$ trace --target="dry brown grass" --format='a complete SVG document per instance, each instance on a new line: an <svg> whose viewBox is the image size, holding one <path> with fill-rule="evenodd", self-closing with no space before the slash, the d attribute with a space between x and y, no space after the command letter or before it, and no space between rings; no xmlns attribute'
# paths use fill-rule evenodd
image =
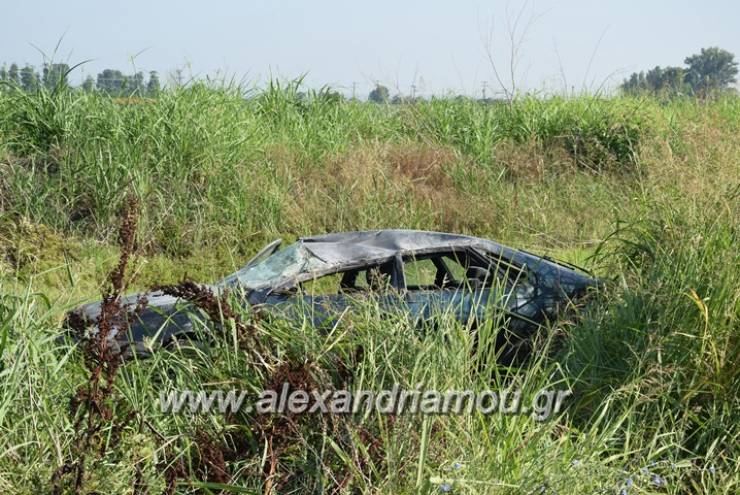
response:
<svg viewBox="0 0 740 495"><path fill-rule="evenodd" d="M711 197L728 188L737 187L740 177L740 141L733 130L718 125L719 117L708 107L700 118L688 123L682 129L665 131L668 137L657 137L646 142L640 149L641 170L650 185L658 190L673 190L690 197Z"/></svg>
<svg viewBox="0 0 740 495"><path fill-rule="evenodd" d="M384 148L384 157L386 162L395 175L403 177L411 181L414 186L424 189L432 188L437 190L452 187L452 181L446 169L459 160L458 155L455 151L449 148L429 145L409 144L411 145L391 145Z"/></svg>
<svg viewBox="0 0 740 495"><path fill-rule="evenodd" d="M415 143L365 143L329 157L324 163L305 165L298 162L299 156L285 149L273 150L269 159L276 167L279 182L286 185L291 201L285 206L287 223L283 230L299 234L354 229L402 227L485 234L505 240L512 235L503 230L519 226L512 217L520 217L523 230L516 230L513 235L546 239L561 229L559 236L591 237L592 227L580 217L590 215L581 202L573 209L574 196L554 194L554 189L578 190L584 181L601 181L598 175L575 166L574 159L563 148L544 149L536 144L518 145L503 143L497 149L497 162L506 166L506 174L502 177L500 168L481 165L447 147ZM566 216L555 223L545 220L562 214ZM542 208L551 210L553 214L543 216ZM387 219L398 219L397 224Z"/></svg>
<svg viewBox="0 0 740 495"><path fill-rule="evenodd" d="M563 147L555 144L545 145L533 140L526 143L516 143L507 139L496 144L494 151L494 163L504 167L508 178L516 181L538 179L550 174L568 173L578 170L578 165L576 158Z"/></svg>
<svg viewBox="0 0 740 495"><path fill-rule="evenodd" d="M457 156L449 149L415 145L365 143L327 157L323 163L298 166L296 156L280 151L276 156L278 181L285 185L289 191L290 201L286 206L286 216L290 231L304 232L309 229L317 232L348 229L389 227L381 219L394 216L378 212L399 211L398 217L407 218L425 214L429 202L438 202L441 198L454 196L457 192L446 168L455 162ZM305 219L312 219L308 225Z"/></svg>
<svg viewBox="0 0 740 495"><path fill-rule="evenodd" d="M336 197L349 193L347 200L355 199L370 204L379 204L381 209L394 208L399 212L398 217L415 218L422 224L432 224L452 230L460 227L460 220L468 206L469 199L456 188L450 172L461 160L458 154L450 148L425 144L412 143L362 146L334 158L330 164L330 180L324 193Z"/></svg>

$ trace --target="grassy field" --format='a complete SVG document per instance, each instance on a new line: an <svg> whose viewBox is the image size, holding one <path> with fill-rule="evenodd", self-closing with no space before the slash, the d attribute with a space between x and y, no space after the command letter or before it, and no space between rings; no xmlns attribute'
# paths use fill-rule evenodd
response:
<svg viewBox="0 0 740 495"><path fill-rule="evenodd" d="M297 83L276 84L244 95L240 89L198 85L165 92L155 100L119 99L68 91L29 95L2 88L0 100L0 491L12 493L96 493L439 493L737 493L740 488L740 98L712 101L615 98L524 98L511 104L444 99L394 107L341 100L330 92L304 92ZM95 362L57 338L66 311L109 290L105 277L120 258L117 237L120 213L135 198L139 205L136 253L126 274L127 291L183 280L214 281L243 264L258 247L278 236L290 241L303 234L375 228L413 228L469 233L588 266L608 282L581 316L561 323L542 340L534 359L521 370L499 370L490 349L498 327L480 328L475 340L468 330L446 319L437 332L416 333L409 321L380 319L372 306L348 316L328 335L298 323L262 320L241 310L230 316L230 331L207 350L162 352L153 359L121 366ZM396 383L409 389L420 383L439 390L520 387L528 394L543 388L571 388L573 395L560 415L542 423L521 415L253 417L247 414L186 416L161 413L156 402L162 389L262 389L287 378L323 389L382 389ZM90 398L93 383L103 394Z"/></svg>

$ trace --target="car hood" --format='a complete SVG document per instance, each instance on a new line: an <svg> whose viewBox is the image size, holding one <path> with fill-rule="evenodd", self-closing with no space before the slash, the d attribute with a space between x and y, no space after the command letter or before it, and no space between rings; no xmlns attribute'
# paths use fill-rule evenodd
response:
<svg viewBox="0 0 740 495"><path fill-rule="evenodd" d="M145 355L157 347L171 343L176 338L191 335L194 331L194 323L202 320L201 312L190 303L182 299L167 295L159 291L127 295L120 298L120 305L123 309L124 322L113 325L112 331L107 337L112 348L116 349L126 357L133 353ZM99 330L98 325L102 309L102 300L77 307L68 314L65 326L73 339L79 341L94 337Z"/></svg>

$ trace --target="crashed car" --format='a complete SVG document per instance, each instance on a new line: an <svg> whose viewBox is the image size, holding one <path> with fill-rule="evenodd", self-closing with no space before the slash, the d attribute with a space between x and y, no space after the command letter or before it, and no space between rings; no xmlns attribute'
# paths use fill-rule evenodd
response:
<svg viewBox="0 0 740 495"><path fill-rule="evenodd" d="M508 329L523 339L547 322L558 317L559 308L583 295L598 283L591 275L575 266L507 247L486 239L446 233L405 230L378 230L328 234L303 238L281 249L282 241L276 240L265 247L240 270L211 285L202 285L216 294L238 294L243 304L290 318L308 318L315 325L330 323L355 304L370 298L387 312L403 312L419 321L428 321L445 312L471 328L488 318L503 316ZM121 307L133 307L144 298L147 302L144 310L130 314L127 328L110 331L111 344L119 347L123 354L139 353L147 354L155 347L168 345L181 339L195 339L193 314L197 312L189 302L158 292L123 297ZM102 303L96 302L74 310L70 316L77 321L83 321L94 334Z"/></svg>

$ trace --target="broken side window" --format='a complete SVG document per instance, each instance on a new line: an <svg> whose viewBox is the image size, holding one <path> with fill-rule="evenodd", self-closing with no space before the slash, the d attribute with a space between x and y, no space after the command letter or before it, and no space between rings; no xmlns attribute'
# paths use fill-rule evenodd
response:
<svg viewBox="0 0 740 495"><path fill-rule="evenodd" d="M309 295L331 295L343 292L386 292L392 289L392 278L393 262L389 262L367 267L344 270L305 281L300 285L303 293Z"/></svg>

